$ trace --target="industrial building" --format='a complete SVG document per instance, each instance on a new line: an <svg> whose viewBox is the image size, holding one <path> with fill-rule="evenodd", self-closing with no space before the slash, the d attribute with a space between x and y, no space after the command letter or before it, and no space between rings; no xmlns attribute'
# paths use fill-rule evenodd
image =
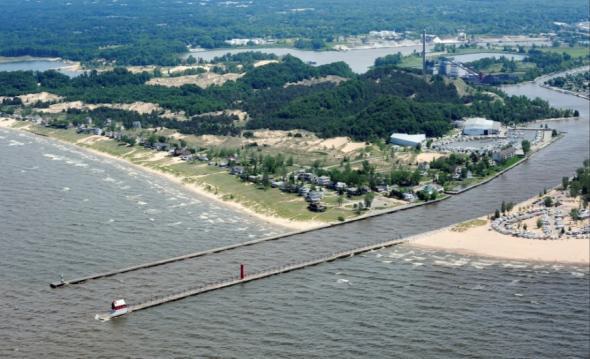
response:
<svg viewBox="0 0 590 359"><path fill-rule="evenodd" d="M416 134L412 135L403 133L393 133L390 137L390 143L394 145L402 146L407 147L416 147L426 140L425 134Z"/></svg>
<svg viewBox="0 0 590 359"><path fill-rule="evenodd" d="M495 135L499 134L501 126L499 122L494 121L485 119L485 118L474 117L472 118L466 118L463 130L463 134L469 136L478 136Z"/></svg>

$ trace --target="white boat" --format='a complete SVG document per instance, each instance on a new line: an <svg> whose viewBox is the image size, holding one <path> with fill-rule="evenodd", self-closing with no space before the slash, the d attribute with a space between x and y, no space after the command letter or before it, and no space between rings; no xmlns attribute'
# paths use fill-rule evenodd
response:
<svg viewBox="0 0 590 359"><path fill-rule="evenodd" d="M128 307L124 299L117 299L112 302L111 307L110 316L111 318L118 317L124 315L128 313Z"/></svg>

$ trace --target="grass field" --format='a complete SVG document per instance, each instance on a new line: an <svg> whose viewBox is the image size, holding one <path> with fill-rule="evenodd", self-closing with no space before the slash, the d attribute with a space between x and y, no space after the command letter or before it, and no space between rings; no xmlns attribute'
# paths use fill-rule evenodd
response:
<svg viewBox="0 0 590 359"><path fill-rule="evenodd" d="M541 48L542 51L551 52L566 53L570 55L575 58L580 57L586 57L590 55L590 47L558 47L554 48L552 47L550 48Z"/></svg>

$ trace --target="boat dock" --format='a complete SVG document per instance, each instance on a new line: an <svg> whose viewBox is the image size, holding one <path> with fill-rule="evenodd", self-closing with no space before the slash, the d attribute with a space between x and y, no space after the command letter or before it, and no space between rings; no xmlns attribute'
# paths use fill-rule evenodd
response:
<svg viewBox="0 0 590 359"><path fill-rule="evenodd" d="M163 296L157 296L139 304L129 306L129 312L139 311L171 302L217 290L261 279L272 276L329 262L339 259L353 256L362 253L397 245L406 242L408 239L396 239L340 252L325 256L305 261L293 263L246 275L241 274L240 276L207 284L175 293ZM104 317L109 315L101 315Z"/></svg>

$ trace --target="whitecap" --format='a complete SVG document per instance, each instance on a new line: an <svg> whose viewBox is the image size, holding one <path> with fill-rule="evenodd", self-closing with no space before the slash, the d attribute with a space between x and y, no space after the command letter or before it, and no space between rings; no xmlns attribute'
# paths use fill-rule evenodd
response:
<svg viewBox="0 0 590 359"><path fill-rule="evenodd" d="M376 258L379 258L383 256L382 254L378 253L376 254Z"/></svg>
<svg viewBox="0 0 590 359"><path fill-rule="evenodd" d="M86 202L90 201L89 200L88 198L85 198L81 201Z"/></svg>
<svg viewBox="0 0 590 359"><path fill-rule="evenodd" d="M68 187L63 187L62 190L64 192L70 191L70 188Z"/></svg>
<svg viewBox="0 0 590 359"><path fill-rule="evenodd" d="M108 220L107 223L113 223L115 220L111 218L111 219Z"/></svg>
<svg viewBox="0 0 590 359"><path fill-rule="evenodd" d="M512 295L519 297L523 297L523 294L521 293L515 293Z"/></svg>
<svg viewBox="0 0 590 359"><path fill-rule="evenodd" d="M115 182L117 181L113 178L109 176L108 176L104 178L103 181L110 182Z"/></svg>
<svg viewBox="0 0 590 359"><path fill-rule="evenodd" d="M157 209L150 208L150 209L145 210L144 213L149 214L156 214L161 213L161 211Z"/></svg>
<svg viewBox="0 0 590 359"><path fill-rule="evenodd" d="M585 275L584 273L580 272L571 272L571 275L575 277L584 277Z"/></svg>
<svg viewBox="0 0 590 359"><path fill-rule="evenodd" d="M167 226L177 226L183 223L181 222L183 221L180 221L176 222L167 224Z"/></svg>
<svg viewBox="0 0 590 359"><path fill-rule="evenodd" d="M350 286L350 281L346 279L340 278L337 281L337 283L345 284L349 284Z"/></svg>
<svg viewBox="0 0 590 359"><path fill-rule="evenodd" d="M43 154L43 156L52 159L50 160L58 161L62 161L63 159L63 157L58 155L50 154Z"/></svg>
<svg viewBox="0 0 590 359"><path fill-rule="evenodd" d="M155 219L153 218L149 218L150 221L155 221Z"/></svg>
<svg viewBox="0 0 590 359"><path fill-rule="evenodd" d="M9 142L8 146L24 146L24 143L22 142L16 141L14 140L10 140L10 144Z"/></svg>
<svg viewBox="0 0 590 359"><path fill-rule="evenodd" d="M425 263L417 262L412 262L411 264L414 266L423 266L424 264Z"/></svg>
<svg viewBox="0 0 590 359"><path fill-rule="evenodd" d="M515 262L511 263L503 263L502 266L506 268L513 268L518 269L527 268L528 266L528 264L522 263Z"/></svg>
<svg viewBox="0 0 590 359"><path fill-rule="evenodd" d="M147 203L142 201L137 201L137 204L141 206L147 205Z"/></svg>
<svg viewBox="0 0 590 359"><path fill-rule="evenodd" d="M457 267L462 266L468 263L470 261L469 260L462 258L454 261L435 260L433 264L436 265L451 267Z"/></svg>
<svg viewBox="0 0 590 359"><path fill-rule="evenodd" d="M393 262L394 261L382 261L382 263L387 264L389 264Z"/></svg>

